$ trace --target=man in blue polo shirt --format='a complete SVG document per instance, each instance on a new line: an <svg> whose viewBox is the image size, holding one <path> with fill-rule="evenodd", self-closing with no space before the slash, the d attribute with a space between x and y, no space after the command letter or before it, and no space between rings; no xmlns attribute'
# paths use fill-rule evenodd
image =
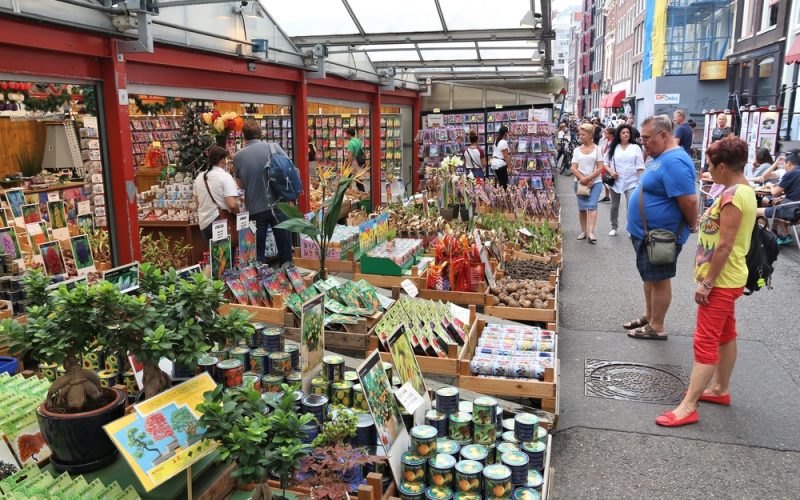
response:
<svg viewBox="0 0 800 500"><path fill-rule="evenodd" d="M672 122L666 114L646 118L642 125L640 138L645 150L645 155L653 157L630 199L628 209L628 229L636 254L637 268L642 279L645 302L644 312L640 318L626 323L622 327L631 331L628 335L633 338L667 340L664 322L671 300L671 278L675 276L677 257L690 232L695 232L697 227L697 203L694 164L684 150L676 145L672 135ZM653 265L650 261L646 250L644 224L642 220L640 202L642 196L647 230L666 229L677 235L676 256L672 264Z"/></svg>
<svg viewBox="0 0 800 500"><path fill-rule="evenodd" d="M691 159L692 155L693 132L692 128L686 120L686 115L684 111L679 109L674 112L673 117L676 125L674 136L678 141L678 146L684 149Z"/></svg>

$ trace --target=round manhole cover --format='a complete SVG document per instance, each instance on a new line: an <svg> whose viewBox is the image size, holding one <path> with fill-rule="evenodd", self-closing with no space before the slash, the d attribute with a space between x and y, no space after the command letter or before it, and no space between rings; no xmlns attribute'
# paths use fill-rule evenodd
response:
<svg viewBox="0 0 800 500"><path fill-rule="evenodd" d="M674 365L649 365L614 361L592 360L587 360L585 375L585 394L589 396L652 403L675 403L680 401L685 388L685 373L682 367Z"/></svg>

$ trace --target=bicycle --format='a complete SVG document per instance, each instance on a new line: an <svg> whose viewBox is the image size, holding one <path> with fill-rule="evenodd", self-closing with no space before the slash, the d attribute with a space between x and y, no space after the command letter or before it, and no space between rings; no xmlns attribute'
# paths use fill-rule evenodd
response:
<svg viewBox="0 0 800 500"><path fill-rule="evenodd" d="M563 152L561 159L561 165L559 171L560 174L568 177L572 175L571 166L573 156L574 146L573 141L563 140L561 142L562 153Z"/></svg>

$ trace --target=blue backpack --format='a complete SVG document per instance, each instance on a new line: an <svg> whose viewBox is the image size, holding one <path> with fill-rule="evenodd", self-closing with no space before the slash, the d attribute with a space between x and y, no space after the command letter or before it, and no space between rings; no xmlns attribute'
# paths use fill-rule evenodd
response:
<svg viewBox="0 0 800 500"><path fill-rule="evenodd" d="M290 159L285 154L277 153L273 150L269 164L266 171L267 179L267 188L273 195L276 201L288 201L293 202L297 200L302 190L302 183L299 176L299 171Z"/></svg>

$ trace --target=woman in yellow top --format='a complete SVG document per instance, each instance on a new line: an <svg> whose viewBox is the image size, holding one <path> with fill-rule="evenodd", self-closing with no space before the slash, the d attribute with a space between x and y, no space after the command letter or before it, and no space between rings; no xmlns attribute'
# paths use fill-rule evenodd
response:
<svg viewBox="0 0 800 500"><path fill-rule="evenodd" d="M720 140L710 145L706 154L710 173L715 183L723 185L725 190L700 218L698 243L696 252L694 277L697 282L695 301L698 305L696 329L694 335L694 364L687 392L678 407L656 418L657 425L675 427L698 422L697 402L702 401L726 406L730 405L729 383L737 355L736 339L735 302L742 294L748 275L746 259L756 218L757 203L754 192L743 173L748 154L747 143L734 137Z"/></svg>

